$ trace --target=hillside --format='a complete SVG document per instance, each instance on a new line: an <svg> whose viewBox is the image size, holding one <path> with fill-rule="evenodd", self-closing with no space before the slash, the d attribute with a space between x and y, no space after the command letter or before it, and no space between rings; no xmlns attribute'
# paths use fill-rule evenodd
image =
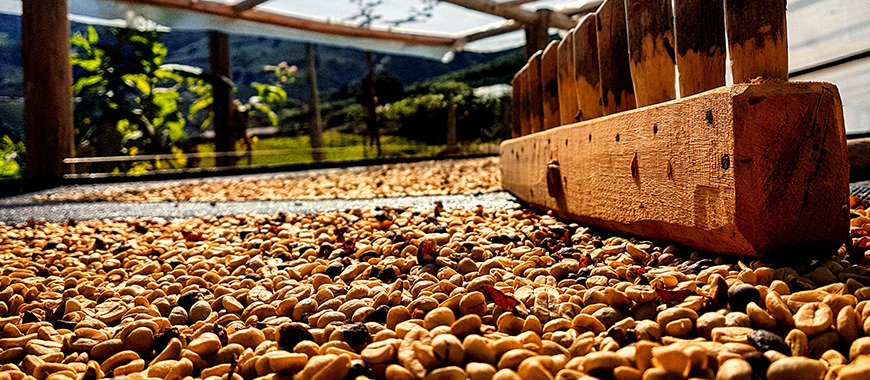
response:
<svg viewBox="0 0 870 380"><path fill-rule="evenodd" d="M445 64L439 61L398 55L374 54L379 68L397 75L400 81L407 86L411 84L438 77L448 79L466 81L473 85L503 82L507 72L517 68L512 68L504 73L504 62L515 67L516 51L486 54L459 52L452 62ZM304 102L308 97L305 63L305 45L299 42L260 37L242 36L231 36L230 40L232 56L233 78L238 88L237 98L244 98L254 95L249 83L266 81L268 76L262 67L284 61L299 68L296 82L288 86L288 96ZM7 100L22 97L22 84L20 46L20 20L18 16L0 15L0 135L9 134L20 137L21 104ZM332 96L351 93L368 70L364 50L321 45L317 47L318 61L318 83L322 98L326 100L336 100ZM161 38L168 51L167 63L177 63L208 69L208 32L167 32ZM87 25L73 23L72 32L86 31ZM458 70L472 70L450 75ZM490 62L496 65L478 65ZM494 66L495 74L489 72ZM100 33L105 28L97 28Z"/></svg>

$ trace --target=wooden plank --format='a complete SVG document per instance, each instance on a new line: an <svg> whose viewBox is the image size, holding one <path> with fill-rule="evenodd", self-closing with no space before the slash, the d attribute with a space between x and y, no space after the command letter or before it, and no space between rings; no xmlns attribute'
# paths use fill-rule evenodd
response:
<svg viewBox="0 0 870 380"><path fill-rule="evenodd" d="M25 142L27 150L25 176L31 179L42 180L58 180L71 171L63 163L64 158L73 157L74 145L72 74L70 59L70 24L67 17L68 11L67 0L55 1L22 1L21 36L21 48L23 65Z"/></svg>
<svg viewBox="0 0 870 380"><path fill-rule="evenodd" d="M685 97L725 85L725 41L724 6L722 0L674 0L676 61L680 75L679 80L680 96Z"/></svg>
<svg viewBox="0 0 870 380"><path fill-rule="evenodd" d="M233 96L231 87L219 80L212 83L213 102L212 106L213 118L213 125L215 133L215 152L228 152L235 151L235 140L230 124L230 110L232 106ZM231 62L229 40L229 36L224 33L211 31L209 35L209 49L210 73L215 76L231 78ZM233 157L218 157L215 162L219 166L229 166L234 162Z"/></svg>
<svg viewBox="0 0 870 380"><path fill-rule="evenodd" d="M522 70L513 77L512 82L511 113L511 133L512 139L521 136L522 130L521 126L522 114L521 106L522 98L522 91L521 80Z"/></svg>
<svg viewBox="0 0 870 380"><path fill-rule="evenodd" d="M601 86L602 112L607 115L636 108L634 92L629 64L629 55L628 55L625 6L623 0L606 0L597 11L597 37L599 57L599 75Z"/></svg>
<svg viewBox="0 0 870 380"><path fill-rule="evenodd" d="M516 6L505 5L489 0L440 0L442 1L480 12L515 20L529 24L534 22L537 16L535 11L528 11ZM549 21L548 26L568 30L575 25L568 16L558 13L553 13Z"/></svg>
<svg viewBox="0 0 870 380"><path fill-rule="evenodd" d="M788 80L788 55L786 31L786 2L782 0L725 0L725 9L731 66L734 83L748 82L755 78Z"/></svg>
<svg viewBox="0 0 870 380"><path fill-rule="evenodd" d="M558 43L552 40L544 51L541 60L541 78L543 93L543 128L548 129L556 127L561 125L561 120L559 104L557 57L557 49Z"/></svg>
<svg viewBox="0 0 870 380"><path fill-rule="evenodd" d="M528 64L529 67L527 75L527 87L529 91L529 107L530 133L542 131L544 123L543 117L544 113L543 108L543 91L541 79L541 64L542 52L538 51L529 59Z"/></svg>
<svg viewBox="0 0 870 380"><path fill-rule="evenodd" d="M640 107L671 100L676 98L676 67L675 54L672 42L674 38L673 31L673 15L670 1L654 0L626 0L628 43L630 58L629 63L637 106Z"/></svg>
<svg viewBox="0 0 870 380"><path fill-rule="evenodd" d="M585 121L601 116L603 112L601 94L602 93L600 80L597 29L597 24L595 15L588 15L580 21L574 31L574 63L577 98L579 108L575 117L576 121Z"/></svg>
<svg viewBox="0 0 870 380"><path fill-rule="evenodd" d="M531 133L531 109L529 83L529 66L527 63L519 72L519 83L520 91L519 89L520 99L520 136L524 136Z"/></svg>
<svg viewBox="0 0 870 380"><path fill-rule="evenodd" d="M576 84L576 80L574 72L574 32L572 29L559 44L557 50L557 66L560 115L561 125L569 124L578 121L576 118L579 110L577 99Z"/></svg>
<svg viewBox="0 0 870 380"><path fill-rule="evenodd" d="M670 240L701 250L735 255L762 256L813 254L826 258L846 240L849 230L847 197L849 193L847 154L841 103L837 88L830 83L779 82L760 84L739 84L712 90L694 96L571 125L504 142L500 149L503 187L535 207L554 210L558 215L583 223L651 239Z"/></svg>
<svg viewBox="0 0 870 380"><path fill-rule="evenodd" d="M254 8L259 5L270 0L243 0L238 3L232 6L233 11L238 12L243 12Z"/></svg>

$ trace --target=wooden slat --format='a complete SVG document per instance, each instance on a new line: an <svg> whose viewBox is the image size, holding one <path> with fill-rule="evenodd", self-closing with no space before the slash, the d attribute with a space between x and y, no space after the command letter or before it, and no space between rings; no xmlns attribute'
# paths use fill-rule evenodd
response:
<svg viewBox="0 0 870 380"><path fill-rule="evenodd" d="M725 7L727 31L732 72L734 83L747 82L757 78L788 80L788 55L786 31L786 17L785 0L725 0Z"/></svg>
<svg viewBox="0 0 870 380"><path fill-rule="evenodd" d="M592 119L602 115L601 84L600 79L596 15L588 15L580 21L574 31L574 70L578 107L578 111L575 116L576 121L583 121Z"/></svg>
<svg viewBox="0 0 870 380"><path fill-rule="evenodd" d="M538 51L530 58L528 63L529 67L527 75L527 86L529 93L530 132L535 133L543 130L544 121L543 98L543 91L541 79L541 66L542 52Z"/></svg>
<svg viewBox="0 0 870 380"><path fill-rule="evenodd" d="M680 75L679 80L680 96L685 97L725 85L725 40L724 7L722 0L674 0L676 61Z"/></svg>
<svg viewBox="0 0 870 380"><path fill-rule="evenodd" d="M23 66L25 143L27 152L25 174L29 179L48 180L58 180L70 170L64 167L63 160L72 156L74 149L72 70L69 64L70 57L68 7L67 0L55 1L26 1L22 3L21 34L21 49Z"/></svg>
<svg viewBox="0 0 870 380"><path fill-rule="evenodd" d="M527 63L519 72L520 102L520 134L522 137L531 133L531 108L529 84L529 66Z"/></svg>
<svg viewBox="0 0 870 380"><path fill-rule="evenodd" d="M596 15L588 15L580 21L574 31L574 63L577 100L579 109L574 118L578 121L585 121L601 116L603 112L601 94L601 84L600 79Z"/></svg>
<svg viewBox="0 0 870 380"><path fill-rule="evenodd" d="M782 83L740 84L718 88L701 94L506 141L500 146L503 187L525 202L579 222L646 238L674 241L700 250L737 255L761 256L814 254L821 257L837 250L849 234L847 153L841 103L836 86L828 83Z"/></svg>
<svg viewBox="0 0 870 380"><path fill-rule="evenodd" d="M549 129L561 125L561 120L559 102L557 58L557 49L558 43L552 40L543 52L541 63L541 77L543 92L543 125L544 129Z"/></svg>
<svg viewBox="0 0 870 380"><path fill-rule="evenodd" d="M606 0L597 11L597 37L599 56L599 66L601 89L602 110L604 115L610 114L636 108L636 104L629 65L625 17L625 5L623 0Z"/></svg>
<svg viewBox="0 0 870 380"><path fill-rule="evenodd" d="M236 12L241 12L246 11L252 9L257 6L266 2L270 0L244 0L232 6L232 9Z"/></svg>
<svg viewBox="0 0 870 380"><path fill-rule="evenodd" d="M676 95L675 60L673 44L673 15L670 1L656 0L626 0L628 43L630 55L630 67L637 106L640 107L675 99Z"/></svg>
<svg viewBox="0 0 870 380"><path fill-rule="evenodd" d="M558 45L557 53L558 83L560 114L561 125L569 124L578 121L576 119L579 109L577 101L576 82L574 71L574 31L572 29Z"/></svg>
<svg viewBox="0 0 870 380"><path fill-rule="evenodd" d="M521 81L521 76L522 72L518 72L512 79L511 115L511 127L512 125L511 134L513 139L522 135L521 124L521 103L522 99L521 88L522 90Z"/></svg>

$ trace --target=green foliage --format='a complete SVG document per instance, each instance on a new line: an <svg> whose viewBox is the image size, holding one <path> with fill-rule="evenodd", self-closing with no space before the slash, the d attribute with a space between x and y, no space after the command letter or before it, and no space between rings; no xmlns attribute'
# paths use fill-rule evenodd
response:
<svg viewBox="0 0 870 380"><path fill-rule="evenodd" d="M23 168L25 147L23 142L15 142L8 136L4 135L0 140L0 180L8 180L21 178L21 168Z"/></svg>
<svg viewBox="0 0 870 380"><path fill-rule="evenodd" d="M453 81L467 83L471 88L499 84L509 84L514 76L522 67L526 61L525 54L522 48L488 62L474 65L464 69L458 70L433 78L412 84L406 89L407 93L414 94L418 94L427 93L432 86L440 82Z"/></svg>
<svg viewBox="0 0 870 380"><path fill-rule="evenodd" d="M171 153L173 145L184 137L185 120L182 110L181 90L188 86L198 83L199 79L173 69L163 66L167 52L163 44L159 43L157 32L128 29L112 29L103 41L92 26L85 33L77 33L70 39L74 49L72 61L76 74L73 90L78 100L75 110L76 144L80 155L110 156L139 153L154 154L164 154Z"/></svg>

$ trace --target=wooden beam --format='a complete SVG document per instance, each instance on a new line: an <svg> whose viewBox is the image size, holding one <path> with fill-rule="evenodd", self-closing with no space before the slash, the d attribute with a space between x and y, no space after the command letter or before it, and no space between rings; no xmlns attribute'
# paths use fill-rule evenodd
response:
<svg viewBox="0 0 870 380"><path fill-rule="evenodd" d="M70 62L70 24L68 18L68 0L42 1L22 1L21 36L21 45L24 86L24 119L26 152L26 165L24 174L27 178L43 181L47 180L52 181L61 179L63 175L70 172L63 164L63 160L73 156L74 148L72 73Z"/></svg>
<svg viewBox="0 0 870 380"><path fill-rule="evenodd" d="M505 141L500 148L503 187L530 205L555 211L558 215L586 224L652 239L675 241L700 250L734 255L796 257L806 254L824 258L843 244L849 234L849 191L847 153L841 103L836 86L828 83L783 83L741 84L719 88L689 97Z"/></svg>
<svg viewBox="0 0 870 380"><path fill-rule="evenodd" d="M527 85L529 92L530 133L535 133L544 130L543 90L541 76L541 70L542 52L538 50L530 59L528 63L529 68L527 75Z"/></svg>
<svg viewBox="0 0 870 380"><path fill-rule="evenodd" d="M574 68L574 30L572 29L558 45L557 52L557 66L560 115L561 125L570 124L577 121L577 117L579 109L577 98L576 85L576 80Z"/></svg>
<svg viewBox="0 0 870 380"><path fill-rule="evenodd" d="M601 116L603 112L601 96L602 92L600 79L597 28L596 15L588 15L580 21L574 31L574 70L578 108L575 121L585 121Z"/></svg>
<svg viewBox="0 0 870 380"><path fill-rule="evenodd" d="M233 100L232 87L223 83L223 81L216 81L212 84L213 102L212 106L213 118L213 125L215 133L215 152L230 152L235 151L235 137L230 124L230 112ZM210 72L213 76L231 78L231 61L229 37L226 33L211 31L209 35L209 50ZM219 157L215 160L218 166L231 166L234 162L233 157Z"/></svg>
<svg viewBox="0 0 870 380"><path fill-rule="evenodd" d="M673 46L674 37L673 32L673 15L670 1L654 0L626 0L628 43L630 59L629 63L637 106L640 107L671 100L676 98L676 67L675 54Z"/></svg>
<svg viewBox="0 0 870 380"><path fill-rule="evenodd" d="M545 49L542 55L541 62L541 78L543 93L543 129L549 129L557 127L561 124L558 83L558 61L557 52L558 42L552 41Z"/></svg>
<svg viewBox="0 0 870 380"><path fill-rule="evenodd" d="M243 12L252 9L257 6L270 0L243 0L238 3L232 6L233 11L237 12Z"/></svg>
<svg viewBox="0 0 870 380"><path fill-rule="evenodd" d="M580 5L565 5L557 7L553 11L570 16L581 16L586 14L595 12L600 6L603 0L597 0L584 3Z"/></svg>
<svg viewBox="0 0 870 380"><path fill-rule="evenodd" d="M488 0L440 0L442 1L480 12L515 20L526 24L530 24L535 22L537 18L536 12L524 10L515 6L508 6ZM573 28L574 23L568 16L558 13L554 13L550 20L549 26L566 30Z"/></svg>
<svg viewBox="0 0 870 380"><path fill-rule="evenodd" d="M635 108L636 104L630 69L627 41L625 3L621 0L605 0L597 12L597 35L602 106L604 116Z"/></svg>
<svg viewBox="0 0 870 380"><path fill-rule="evenodd" d="M748 82L758 77L769 79L788 80L788 55L786 31L786 2L782 0L725 0L725 7L727 31L732 72L734 83Z"/></svg>
<svg viewBox="0 0 870 380"><path fill-rule="evenodd" d="M676 61L680 75L679 80L680 96L685 97L725 85L725 41L724 6L722 0L674 0Z"/></svg>
<svg viewBox="0 0 870 380"><path fill-rule="evenodd" d="M464 45L476 41L504 34L523 29L525 25L511 20L506 20L503 24L487 29L470 33L459 39L459 45Z"/></svg>
<svg viewBox="0 0 870 380"><path fill-rule="evenodd" d="M228 18L315 32L340 36L377 39L395 41L411 44L435 46L456 46L458 42L455 38L421 34L401 33L377 29L358 27L345 24L323 22L307 19L265 12L254 9L239 13L234 11L232 7L208 1L172 0L115 0L131 3L152 5L172 9L180 9Z"/></svg>

